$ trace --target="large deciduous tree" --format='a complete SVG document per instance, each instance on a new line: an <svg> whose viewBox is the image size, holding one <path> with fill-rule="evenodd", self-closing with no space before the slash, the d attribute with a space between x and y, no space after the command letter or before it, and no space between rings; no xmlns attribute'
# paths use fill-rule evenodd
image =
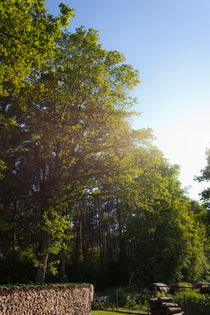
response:
<svg viewBox="0 0 210 315"><path fill-rule="evenodd" d="M27 102L16 102L14 106L13 98L17 96L20 91L21 87L28 86L29 89L33 84L33 80L30 76L33 71L34 75L49 62L55 56L56 39L62 36L62 28L69 24L69 20L73 15L74 10L70 8L63 3L60 4L60 14L57 18L47 13L44 0L2 0L0 3L0 32L1 36L0 43L0 121L1 133L4 137L5 128L8 129L11 124L15 124L15 115L16 107L22 106L22 109L26 110ZM5 162L0 151L0 173L5 167Z"/></svg>
<svg viewBox="0 0 210 315"><path fill-rule="evenodd" d="M108 51L102 48L97 31L78 28L75 33L64 32L60 30L68 24L68 19L73 16L73 10L61 3L61 13L59 17L48 15L42 0L3 0L0 5L2 19L0 26L2 37L1 43L0 106L1 131L0 136L0 168L1 172L0 185L0 265L5 281L17 281L18 277L14 270L20 270L18 266L29 266L28 262L36 267L36 282L44 282L47 270L57 273L56 265L61 264L61 278L65 279L65 260L70 252L71 258L67 261L79 270L80 266L90 272L93 263L99 274L116 283L127 283L131 272L135 272L137 283L155 280L157 274L165 276L165 280L179 279L183 277L198 275L202 266L203 253L199 238L203 233L195 223L193 216L193 207L183 193L177 178L178 171L176 166L170 166L159 151L151 145L152 135L151 130L132 130L129 121L133 114L131 108L135 101L129 94L130 90L139 83L139 74L126 61L124 56L116 51ZM208 166L201 179L207 179L209 173ZM12 277L7 277L8 269L13 270ZM168 274L164 275L166 263L168 267Z"/></svg>
<svg viewBox="0 0 210 315"><path fill-rule="evenodd" d="M144 140L150 137L150 133L131 130L127 120L132 114L129 110L134 101L128 93L139 81L137 72L129 65L125 64L125 57L116 51L107 51L100 46L97 32L93 30L86 31L80 27L74 34L65 33L58 42L55 57L35 79L32 75L33 85L29 87L23 87L20 92L7 107L7 111L17 123L4 134L5 146L3 151L7 169L4 172L5 177L2 182L3 186L9 185L10 195L7 207L14 207L19 214L15 218L24 212L24 217L31 221L36 237L36 245L33 250L39 259L38 265L37 282L44 281L49 254L58 254L61 248L54 236L60 234L60 245L67 232L69 219L68 215L78 198L87 192L98 188L98 180L104 174L109 175L125 173L131 166L129 153L135 141ZM15 106L19 103L25 105L26 110L21 106ZM13 206L18 202L18 207Z"/></svg>

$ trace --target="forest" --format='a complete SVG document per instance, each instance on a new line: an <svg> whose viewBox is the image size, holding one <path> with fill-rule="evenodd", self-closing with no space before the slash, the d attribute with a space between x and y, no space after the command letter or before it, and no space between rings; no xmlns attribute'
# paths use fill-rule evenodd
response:
<svg viewBox="0 0 210 315"><path fill-rule="evenodd" d="M0 141L0 283L89 282L100 288L128 284L133 274L132 282L141 287L156 281L171 283L179 281L210 279L209 245L210 189L203 190L200 203L190 199L182 188L178 178L179 165L170 165L159 149L153 144L154 136L151 129L132 130L131 122L138 113L131 110L136 101L131 92L140 81L139 72L126 62L125 56L117 51L109 51L102 47L98 32L93 29L79 28L70 33L71 26L67 27L74 16L74 10L61 3L58 18L47 13L44 0L3 0L0 4L1 19L0 64L0 118L1 122ZM208 181L210 177L210 148L207 152L207 164L196 181Z"/></svg>

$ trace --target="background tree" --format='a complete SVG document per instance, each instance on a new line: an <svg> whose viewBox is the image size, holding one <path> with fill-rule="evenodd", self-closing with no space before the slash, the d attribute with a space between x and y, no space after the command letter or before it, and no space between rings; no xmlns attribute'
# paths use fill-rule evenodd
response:
<svg viewBox="0 0 210 315"><path fill-rule="evenodd" d="M204 243L206 254L207 259L208 257L208 269L206 272L207 275L204 275L209 277L210 271L210 263L209 259L210 255L210 188L208 187L202 191L201 196L202 205L204 206L205 210L199 212L197 216L197 221L198 219L199 223L203 225L205 229L205 239ZM209 182L210 178L210 149L207 149L206 154L207 160L207 164L205 168L201 171L202 175L201 176L197 176L196 178L199 182L204 181Z"/></svg>
<svg viewBox="0 0 210 315"><path fill-rule="evenodd" d="M199 237L194 228L194 221L192 216L188 212L188 203L186 198L180 188L180 184L177 179L177 169L168 165L161 157L156 149L147 159L148 166L141 165L142 171L140 175L135 177L135 181L128 186L129 190L123 189L120 199L121 209L124 209L123 217L124 221L123 229L124 249L124 258L122 261L119 255L119 265L122 267L124 263L124 276L127 271L127 283L132 270L135 274L135 279L139 284L148 283L155 281L166 281L166 282L179 280L183 277L197 277L202 269L202 261L204 257L202 246L199 243ZM167 264L167 273L164 271Z"/></svg>
<svg viewBox="0 0 210 315"><path fill-rule="evenodd" d="M92 197L93 202L89 204L93 218L89 217L89 224L95 227L92 231L92 241L86 243L86 252L93 252L94 247L95 267L97 273L91 274L91 280L97 284L101 282L108 285L124 285L128 284L131 273L135 274L133 281L141 287L155 281L175 282L184 279L196 279L205 273L207 265L203 243L204 230L201 225L196 223L189 200L184 194L180 187L180 183L177 178L178 174L178 166L170 166L163 158L161 153L155 148L148 144L147 146L136 148L135 157L135 162L124 178L104 176L99 182L98 189ZM81 275L86 280L90 274L89 262L93 263L90 257L86 257L86 261L84 265L83 253L81 249L78 262L80 275L75 274L77 282ZM84 221L80 220L78 232L83 230ZM81 232L80 237L82 245L84 235ZM76 264L70 262L73 271ZM167 264L167 274L165 269Z"/></svg>
<svg viewBox="0 0 210 315"><path fill-rule="evenodd" d="M201 176L197 176L196 178L199 182L203 181L207 181L207 183L210 179L210 149L207 149L206 153L207 159L207 164L205 168L201 171L202 175ZM205 207L208 211L210 208L210 188L205 188L201 194L201 200L202 200Z"/></svg>

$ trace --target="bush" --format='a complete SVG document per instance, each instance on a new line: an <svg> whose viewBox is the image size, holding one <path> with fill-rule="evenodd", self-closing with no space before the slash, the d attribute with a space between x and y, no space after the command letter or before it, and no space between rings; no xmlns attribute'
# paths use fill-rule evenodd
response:
<svg viewBox="0 0 210 315"><path fill-rule="evenodd" d="M136 310L147 310L147 300L145 295L141 294L133 294L130 296L128 296L127 301L126 308Z"/></svg>
<svg viewBox="0 0 210 315"><path fill-rule="evenodd" d="M186 290L188 291L176 293L173 297L175 302L187 313L185 314L196 315L209 315L210 305L210 297L206 295L202 294L199 293L198 290Z"/></svg>
<svg viewBox="0 0 210 315"><path fill-rule="evenodd" d="M118 303L118 307L122 307L126 305L127 301L127 298L132 292L133 291L128 289L130 288L126 287L113 287L106 291L107 295L111 296L110 297L110 300L111 304L116 306Z"/></svg>
<svg viewBox="0 0 210 315"><path fill-rule="evenodd" d="M116 306L120 307L124 307L127 309L139 310L140 309L142 310L147 309L147 303L146 296L140 292L138 288L134 286L130 287L132 288L126 287L114 287L107 290L102 294L104 295L108 295L110 298L110 303L109 307L116 307Z"/></svg>

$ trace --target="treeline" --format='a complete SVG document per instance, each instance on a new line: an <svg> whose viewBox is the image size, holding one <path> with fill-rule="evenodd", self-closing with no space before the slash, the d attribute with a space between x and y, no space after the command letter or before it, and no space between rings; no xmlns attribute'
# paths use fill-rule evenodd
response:
<svg viewBox="0 0 210 315"><path fill-rule="evenodd" d="M73 33L63 30L73 16L73 10L61 3L61 15L57 18L47 14L43 1L4 1L0 4L2 41L1 45L1 85L0 110L1 126L0 163L1 171L0 190L1 194L0 209L0 266L2 283L14 282L75 281L83 281L106 285L128 284L133 273L133 281L140 285L158 280L170 282L182 279L208 278L208 263L207 256L208 242L207 209L186 197L177 178L179 167L170 165L159 150L152 143L153 137L151 129L132 130L130 120L136 114L130 110L135 101L129 93L139 82L139 74L133 67L127 64L124 56L116 51L108 51L102 48L96 30L79 28Z"/></svg>

